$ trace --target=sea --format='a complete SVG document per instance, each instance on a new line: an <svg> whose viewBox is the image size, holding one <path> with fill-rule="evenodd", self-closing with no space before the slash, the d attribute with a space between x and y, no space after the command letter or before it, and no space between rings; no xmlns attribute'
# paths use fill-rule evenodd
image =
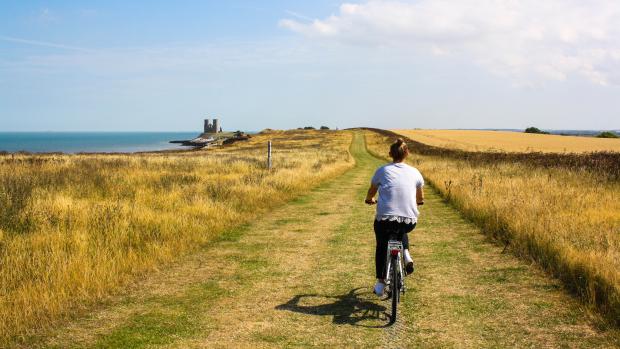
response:
<svg viewBox="0 0 620 349"><path fill-rule="evenodd" d="M61 152L66 153L93 152L103 152L107 153L151 151L188 148L177 144L172 144L168 141L177 140L188 140L197 137L201 132L0 132L0 151L13 152L22 151L36 153Z"/></svg>

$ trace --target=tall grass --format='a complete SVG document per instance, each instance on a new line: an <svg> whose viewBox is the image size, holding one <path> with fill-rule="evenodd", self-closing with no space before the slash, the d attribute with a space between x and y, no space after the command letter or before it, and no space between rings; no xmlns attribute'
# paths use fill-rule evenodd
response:
<svg viewBox="0 0 620 349"><path fill-rule="evenodd" d="M442 195L468 217L482 227L485 232L506 244L517 254L535 261L563 281L566 286L581 297L586 302L599 310L616 324L620 326L620 199L620 182L599 176L592 172L540 167L517 162L478 162L450 157L422 155L414 153L410 160ZM389 144L396 136L368 132L369 150L377 154L385 154ZM412 151L416 150L415 145L411 145Z"/></svg>
<svg viewBox="0 0 620 349"><path fill-rule="evenodd" d="M278 132L254 137L249 141L213 150L191 152L113 155L0 155L0 347L9 342L22 339L118 291L136 276L201 247L226 230L255 218L262 212L307 190L323 180L341 173L352 166L353 162L348 150L352 134L345 132L300 131L296 132ZM273 140L273 171L265 169L267 139Z"/></svg>

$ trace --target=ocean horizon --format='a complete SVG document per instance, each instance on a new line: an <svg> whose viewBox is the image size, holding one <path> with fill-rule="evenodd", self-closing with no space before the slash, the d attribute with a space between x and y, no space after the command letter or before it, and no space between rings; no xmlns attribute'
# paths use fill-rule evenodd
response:
<svg viewBox="0 0 620 349"><path fill-rule="evenodd" d="M91 152L114 153L134 152L179 149L189 149L178 144L168 143L173 140L182 140L193 139L199 135L201 131L189 132L61 132L52 131L48 132L0 132L0 151L13 152L21 152L44 153L55 152L70 153Z"/></svg>

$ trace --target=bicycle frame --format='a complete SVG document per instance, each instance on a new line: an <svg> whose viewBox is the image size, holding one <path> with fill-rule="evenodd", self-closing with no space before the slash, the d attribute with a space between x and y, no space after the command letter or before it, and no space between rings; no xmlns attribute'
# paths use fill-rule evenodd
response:
<svg viewBox="0 0 620 349"><path fill-rule="evenodd" d="M389 240L387 249L386 274L385 282L387 291L390 291L392 284L392 275L391 271L392 263L396 262L397 271L401 277L400 285L396 285L396 289L404 293L404 286L403 277L404 273L402 257L403 253L403 246L401 241L395 240Z"/></svg>
<svg viewBox="0 0 620 349"><path fill-rule="evenodd" d="M385 287L391 299L391 306L392 310L391 323L396 322L397 312L397 305L400 301L400 295L405 292L404 278L403 247L402 242L394 239L396 236L391 236L388 242L385 281Z"/></svg>

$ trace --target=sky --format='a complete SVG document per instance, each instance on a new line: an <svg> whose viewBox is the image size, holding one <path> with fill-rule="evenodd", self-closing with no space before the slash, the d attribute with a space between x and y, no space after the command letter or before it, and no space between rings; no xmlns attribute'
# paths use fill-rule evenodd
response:
<svg viewBox="0 0 620 349"><path fill-rule="evenodd" d="M41 1L1 0L0 5L0 131L200 131L204 118L220 117L225 130L287 129L304 126L404 128L521 128L532 126L547 129L620 129L620 2L616 0L492 0L340 1L326 0L300 1L287 0L167 1Z"/></svg>

